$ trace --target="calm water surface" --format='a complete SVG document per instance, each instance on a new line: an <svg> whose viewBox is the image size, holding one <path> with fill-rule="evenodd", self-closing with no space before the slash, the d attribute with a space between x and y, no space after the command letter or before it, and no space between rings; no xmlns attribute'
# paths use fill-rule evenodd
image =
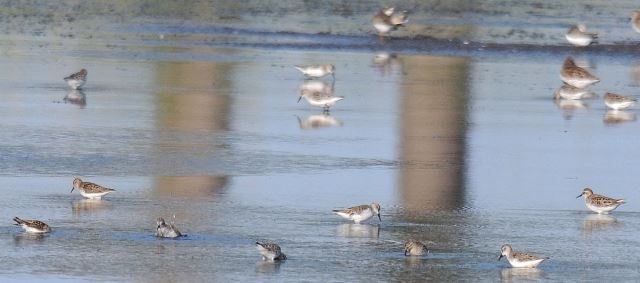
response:
<svg viewBox="0 0 640 283"><path fill-rule="evenodd" d="M638 61L627 53L584 52L571 50L549 53L501 50L462 56L443 56L426 52L388 52L347 48L313 49L203 45L192 39L146 39L158 25L136 25L134 40L111 35L96 41L83 38L61 38L55 35L5 35L0 38L0 130L0 215L0 281L242 281L399 281L634 281L640 277L640 192L636 189L640 152L635 148L640 130L634 109L619 113L608 113L601 99L606 90L632 95L638 94ZM331 62L337 66L334 94L346 97L327 114L297 99L304 80L291 65ZM588 65L603 81L592 88L600 97L576 103L552 101L553 93L561 84L557 73L566 55L572 55L582 64ZM609 196L625 198L629 202L607 217L588 213L582 200L575 198L586 185ZM552 258L537 270L514 270L497 258L502 243ZM331 213L331 209L373 202L382 203L382 223L349 224ZM102 201L83 200L78 193L69 194L74 176L117 189ZM42 219L53 227L53 232L41 238L25 234L10 222L13 216ZM156 216L174 217L177 226L189 236L179 240L159 240L153 236ZM282 263L263 262L252 244L258 239L278 242L290 259ZM61 78L83 67L89 70L89 80L82 92L70 92ZM425 258L405 258L401 243L411 238L426 242L432 252ZM347 45L360 40L343 36L335 42Z"/></svg>

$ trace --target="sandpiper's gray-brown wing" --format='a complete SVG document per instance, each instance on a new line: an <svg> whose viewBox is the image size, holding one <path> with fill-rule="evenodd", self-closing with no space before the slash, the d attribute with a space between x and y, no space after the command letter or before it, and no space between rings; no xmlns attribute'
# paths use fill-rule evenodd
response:
<svg viewBox="0 0 640 283"><path fill-rule="evenodd" d="M45 223L41 221L37 220L24 220L17 217L13 217L15 218L13 220L18 224L16 225L21 225L23 224L29 227L40 230L48 230L49 228L49 226Z"/></svg>
<svg viewBox="0 0 640 283"><path fill-rule="evenodd" d="M575 66L571 66L562 69L562 72L567 76L575 78L588 79L593 79L597 80L600 79L590 73L586 70L580 67Z"/></svg>
<svg viewBox="0 0 640 283"><path fill-rule="evenodd" d="M617 102L626 102L637 101L637 99L635 98L622 95L614 93L608 92L607 94L606 92L605 99L606 99L610 101Z"/></svg>
<svg viewBox="0 0 640 283"><path fill-rule="evenodd" d="M82 69L82 70L76 73L72 74L67 77L64 78L64 80L85 80L87 75L87 73L86 69Z"/></svg>
<svg viewBox="0 0 640 283"><path fill-rule="evenodd" d="M89 182L82 182L82 186L81 186L85 193L99 193L111 191L116 191L113 189L108 188Z"/></svg>
<svg viewBox="0 0 640 283"><path fill-rule="evenodd" d="M351 215L355 214L359 214L364 211L364 210L369 209L369 205L358 205L360 206L356 206L347 208L340 210L335 210L335 212L340 212L345 213Z"/></svg>
<svg viewBox="0 0 640 283"><path fill-rule="evenodd" d="M543 259L548 259L529 254L521 252L515 252L511 254L513 255L512 256L520 261L531 261Z"/></svg>
<svg viewBox="0 0 640 283"><path fill-rule="evenodd" d="M595 194L589 197L589 202L593 205L603 207L615 205L624 202L623 200L619 199L615 199L600 195Z"/></svg>
<svg viewBox="0 0 640 283"><path fill-rule="evenodd" d="M281 253L281 249L279 245L272 243L261 243L257 242L255 243L261 246L265 249L271 252L280 253Z"/></svg>

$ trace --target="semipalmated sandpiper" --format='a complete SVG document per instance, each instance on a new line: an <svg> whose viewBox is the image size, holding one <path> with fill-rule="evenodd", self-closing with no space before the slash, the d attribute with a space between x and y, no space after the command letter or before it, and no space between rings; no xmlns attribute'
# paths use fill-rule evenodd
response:
<svg viewBox="0 0 640 283"><path fill-rule="evenodd" d="M619 110L627 108L634 105L637 100L636 98L609 92L607 92L604 97L604 102L606 106L610 108L615 110Z"/></svg>
<svg viewBox="0 0 640 283"><path fill-rule="evenodd" d="M73 186L71 192L75 189L79 190L82 196L89 199L101 199L101 197L116 190L108 188L92 183L88 182L84 182L79 178L75 178L73 182Z"/></svg>
<svg viewBox="0 0 640 283"><path fill-rule="evenodd" d="M13 225L21 226L26 232L31 233L47 233L51 231L51 230L50 226L43 222L38 220L24 220L14 216L13 220L17 223Z"/></svg>
<svg viewBox="0 0 640 283"><path fill-rule="evenodd" d="M414 240L408 240L404 245L404 254L405 256L409 255L414 256L420 256L426 253L428 253L428 250L426 245L418 241Z"/></svg>
<svg viewBox="0 0 640 283"><path fill-rule="evenodd" d="M361 223L359 222L365 221L369 219L375 215L377 215L381 223L381 219L380 212L381 208L379 204L374 202L370 205L362 205L341 209L333 210L334 213L346 219L352 220L356 223Z"/></svg>
<svg viewBox="0 0 640 283"><path fill-rule="evenodd" d="M87 74L87 69L83 69L78 72L70 75L69 76L64 78L64 79L72 89L76 90L81 88L86 82Z"/></svg>
<svg viewBox="0 0 640 283"><path fill-rule="evenodd" d="M600 195L594 194L591 188L585 188L581 194L576 197L578 198L583 196L585 201L586 206L591 210L600 214L607 214L612 211L625 202L623 199L615 199Z"/></svg>
<svg viewBox="0 0 640 283"><path fill-rule="evenodd" d="M274 261L282 260L286 260L287 258L285 254L281 252L281 250L280 246L274 243L264 243L256 242L256 247L262 256L264 261L265 260Z"/></svg>
<svg viewBox="0 0 640 283"><path fill-rule="evenodd" d="M583 88L592 84L599 82L600 80L599 78L591 74L586 70L582 68L577 66L574 61L572 57L567 57L564 62L560 72L560 76L563 82L575 87L579 88Z"/></svg>
<svg viewBox="0 0 640 283"><path fill-rule="evenodd" d="M310 78L320 78L325 76L331 74L334 79L335 79L335 66L331 64L323 64L321 65L313 65L303 66L299 65L293 66L297 69L301 72L302 72L305 77Z"/></svg>
<svg viewBox="0 0 640 283"><path fill-rule="evenodd" d="M547 257L543 258L529 254L520 252L514 252L509 244L504 244L501 248L501 253L498 259L499 261L502 257L506 257L511 266L517 268L533 268L537 267L540 263L549 258Z"/></svg>
<svg viewBox="0 0 640 283"><path fill-rule="evenodd" d="M575 46L579 46L582 47L587 46L595 42L597 38L597 33L589 33L586 29L586 25L582 24L579 24L569 29L565 36L568 41Z"/></svg>
<svg viewBox="0 0 640 283"><path fill-rule="evenodd" d="M394 7L388 7L380 10L377 14L373 16L372 21L374 28L378 31L378 35L382 38L388 33L407 23L408 22L407 15L407 11L404 11L396 13Z"/></svg>

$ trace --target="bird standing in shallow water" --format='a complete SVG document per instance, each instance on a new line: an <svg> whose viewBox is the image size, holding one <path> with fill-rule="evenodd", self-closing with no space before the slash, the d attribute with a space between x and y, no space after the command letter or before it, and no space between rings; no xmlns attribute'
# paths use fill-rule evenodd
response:
<svg viewBox="0 0 640 283"><path fill-rule="evenodd" d="M586 70L576 65L572 57L567 57L564 62L560 72L560 76L563 82L568 84L577 88L583 88L596 83L600 81L600 79L590 73Z"/></svg>
<svg viewBox="0 0 640 283"><path fill-rule="evenodd" d="M162 217L158 217L160 218L157 218L157 230L156 235L157 237L170 238L174 238L183 236L177 228L172 224L166 224L164 219Z"/></svg>
<svg viewBox="0 0 640 283"><path fill-rule="evenodd" d="M382 39L385 35L401 26L402 26L408 22L407 15L407 11L404 11L396 13L394 7L388 7L380 10L377 14L373 16L372 21L373 26L378 32L379 37Z"/></svg>
<svg viewBox="0 0 640 283"><path fill-rule="evenodd" d="M276 261L282 260L286 260L287 258L285 254L281 252L281 250L280 246L274 243L264 243L256 242L256 247L262 256L263 260Z"/></svg>
<svg viewBox="0 0 640 283"><path fill-rule="evenodd" d="M17 223L13 225L21 226L26 232L31 233L47 233L51 231L51 229L49 225L41 221L37 220L24 220L14 216L13 220Z"/></svg>
<svg viewBox="0 0 640 283"><path fill-rule="evenodd" d="M540 263L549 258L543 258L525 253L519 252L514 252L509 244L504 244L501 248L501 253L498 259L499 261L502 257L506 257L511 266L518 268L524 267L529 268L533 268L537 267Z"/></svg>
<svg viewBox="0 0 640 283"><path fill-rule="evenodd" d="M607 214L612 211L625 202L623 199L615 199L600 195L594 194L591 188L585 188L581 194L576 197L577 198L584 196L585 204L589 209L600 214Z"/></svg>
<svg viewBox="0 0 640 283"><path fill-rule="evenodd" d="M379 204L374 202L370 205L362 205L341 209L333 210L334 213L346 219L353 220L356 224L367 220L376 214L381 222L380 212L381 208Z"/></svg>
<svg viewBox="0 0 640 283"><path fill-rule="evenodd" d="M565 35L566 38L572 45L582 47L587 46L595 42L597 38L597 33L588 33L586 30L586 25L582 24L579 24L569 29L569 30Z"/></svg>
<svg viewBox="0 0 640 283"><path fill-rule="evenodd" d="M321 65L311 65L305 66L297 65L293 67L299 70L299 71L303 73L304 76L310 79L314 79L323 77L327 75L331 74L334 79L335 79L335 66L331 64L325 64Z"/></svg>
<svg viewBox="0 0 640 283"><path fill-rule="evenodd" d="M64 78L64 79L72 89L77 90L81 88L86 82L87 74L87 69L83 69L78 72L70 75L69 76Z"/></svg>
<svg viewBox="0 0 640 283"><path fill-rule="evenodd" d="M73 182L73 186L71 192L75 189L79 190L82 196L89 199L101 199L101 197L116 190L108 188L92 183L88 182L83 182L80 178L76 178Z"/></svg>
<svg viewBox="0 0 640 283"><path fill-rule="evenodd" d="M637 99L632 97L622 95L614 93L609 92L605 94L604 99L605 105L612 109L617 110L619 110L627 108L634 105L636 103Z"/></svg>

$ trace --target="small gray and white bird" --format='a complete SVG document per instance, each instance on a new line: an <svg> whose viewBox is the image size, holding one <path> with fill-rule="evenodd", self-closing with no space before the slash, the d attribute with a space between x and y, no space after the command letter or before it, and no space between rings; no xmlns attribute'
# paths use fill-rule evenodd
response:
<svg viewBox="0 0 640 283"><path fill-rule="evenodd" d="M597 33L591 33L587 32L586 25L582 24L577 24L579 25L574 26L569 29L565 35L566 39L575 46L584 47L596 42L597 37Z"/></svg>
<svg viewBox="0 0 640 283"><path fill-rule="evenodd" d="M562 81L568 84L577 88L584 88L592 84L594 84L600 81L600 79L590 73L586 70L576 65L572 57L567 57L564 62L560 72L560 77Z"/></svg>
<svg viewBox="0 0 640 283"><path fill-rule="evenodd" d="M49 225L41 221L37 220L24 220L17 217L12 218L16 223L13 225L21 226L26 232L31 233L47 233L51 231L51 229Z"/></svg>
<svg viewBox="0 0 640 283"><path fill-rule="evenodd" d="M280 246L274 243L264 243L256 242L256 247L259 252L262 256L263 260L275 261L286 260L287 256L283 253L282 254Z"/></svg>
<svg viewBox="0 0 640 283"><path fill-rule="evenodd" d="M101 199L105 195L115 191L114 189L108 188L89 182L84 182L79 178L75 178L73 182L73 186L71 192L75 189L79 190L82 196L89 199Z"/></svg>
<svg viewBox="0 0 640 283"><path fill-rule="evenodd" d="M307 66L297 65L293 67L297 69L306 77L310 79L314 79L323 77L327 75L331 74L335 80L335 66L331 64L323 64L321 65L309 65Z"/></svg>
<svg viewBox="0 0 640 283"><path fill-rule="evenodd" d="M372 17L372 23L374 27L378 32L380 39L390 32L402 26L408 22L408 18L407 11L395 12L395 7L387 7L382 9L376 14Z"/></svg>
<svg viewBox="0 0 640 283"><path fill-rule="evenodd" d="M594 193L591 188L585 188L581 194L576 197L578 198L584 196L585 204L589 209L600 214L607 214L612 211L625 202L623 199L616 199L600 195Z"/></svg>
<svg viewBox="0 0 640 283"><path fill-rule="evenodd" d="M87 76L87 69L83 69L78 72L70 75L64 78L64 79L67 83L72 89L77 90L81 88L86 82Z"/></svg>
<svg viewBox="0 0 640 283"><path fill-rule="evenodd" d="M549 259L548 257L543 258L529 254L520 252L514 252L509 244L504 244L501 248L501 253L498 259L499 261L502 257L506 257L511 266L517 268L534 268L538 266L542 261Z"/></svg>
<svg viewBox="0 0 640 283"><path fill-rule="evenodd" d="M606 106L610 108L615 110L619 110L627 108L634 105L636 103L637 99L633 97L626 96L614 93L608 92L607 92L604 97L604 102Z"/></svg>
<svg viewBox="0 0 640 283"><path fill-rule="evenodd" d="M157 237L168 238L175 238L185 236L172 224L166 224L165 220L161 217L157 217L157 228L156 235Z"/></svg>
<svg viewBox="0 0 640 283"><path fill-rule="evenodd" d="M334 213L346 219L352 220L356 223L361 223L359 222L365 221L369 219L376 214L381 222L381 218L380 213L381 208L379 204L374 202L370 205L362 205L341 209L333 210Z"/></svg>
<svg viewBox="0 0 640 283"><path fill-rule="evenodd" d="M405 256L409 255L414 256L419 256L423 255L428 252L427 246L424 244L418 241L414 240L408 240L404 245L404 254Z"/></svg>

